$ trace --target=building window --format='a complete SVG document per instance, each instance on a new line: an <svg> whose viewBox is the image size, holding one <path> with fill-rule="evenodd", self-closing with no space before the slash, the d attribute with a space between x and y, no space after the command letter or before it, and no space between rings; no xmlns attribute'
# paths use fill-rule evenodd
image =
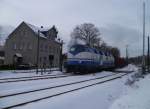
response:
<svg viewBox="0 0 150 109"><path fill-rule="evenodd" d="M44 66L47 62L47 57L43 57L43 64Z"/></svg>
<svg viewBox="0 0 150 109"><path fill-rule="evenodd" d="M47 57L44 57L44 61L46 62L47 61Z"/></svg>
<svg viewBox="0 0 150 109"><path fill-rule="evenodd" d="M25 33L27 33L25 29L23 32L23 36L26 37L27 37L27 34Z"/></svg>
<svg viewBox="0 0 150 109"><path fill-rule="evenodd" d="M15 51L17 48L17 47L16 43L14 43L13 48Z"/></svg>
<svg viewBox="0 0 150 109"><path fill-rule="evenodd" d="M49 53L51 53L51 46L49 46Z"/></svg>
<svg viewBox="0 0 150 109"><path fill-rule="evenodd" d="M24 41L22 44L22 49L24 49Z"/></svg>
<svg viewBox="0 0 150 109"><path fill-rule="evenodd" d="M29 50L32 50L32 44L29 44Z"/></svg>
<svg viewBox="0 0 150 109"><path fill-rule="evenodd" d="M42 62L42 58L41 56L39 61L40 61L41 64Z"/></svg>
<svg viewBox="0 0 150 109"><path fill-rule="evenodd" d="M55 52L57 55L57 48L55 48Z"/></svg>
<svg viewBox="0 0 150 109"><path fill-rule="evenodd" d="M40 46L40 50L42 53L43 49L43 44L41 44Z"/></svg>
<svg viewBox="0 0 150 109"><path fill-rule="evenodd" d="M29 51L30 50L32 49L32 44L30 43L28 43L26 47Z"/></svg>
<svg viewBox="0 0 150 109"><path fill-rule="evenodd" d="M30 44L31 43L28 43L27 48L29 51Z"/></svg>
<svg viewBox="0 0 150 109"><path fill-rule="evenodd" d="M55 48L55 52L57 55L57 48Z"/></svg>
<svg viewBox="0 0 150 109"><path fill-rule="evenodd" d="M59 54L60 53L60 49L58 47L57 49L57 53Z"/></svg>
<svg viewBox="0 0 150 109"><path fill-rule="evenodd" d="M45 46L45 52L49 51L48 50L48 46L46 44Z"/></svg>
<svg viewBox="0 0 150 109"><path fill-rule="evenodd" d="M22 43L20 43L18 49L21 50L23 49L23 47Z"/></svg>
<svg viewBox="0 0 150 109"><path fill-rule="evenodd" d="M27 48L27 46L24 42L23 44L23 49L26 50Z"/></svg>

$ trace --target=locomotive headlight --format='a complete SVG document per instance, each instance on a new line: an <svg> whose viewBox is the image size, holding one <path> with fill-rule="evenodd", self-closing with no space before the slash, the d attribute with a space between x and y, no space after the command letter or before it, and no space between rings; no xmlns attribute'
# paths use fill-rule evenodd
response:
<svg viewBox="0 0 150 109"><path fill-rule="evenodd" d="M79 59L79 63L82 63L81 59L80 61Z"/></svg>

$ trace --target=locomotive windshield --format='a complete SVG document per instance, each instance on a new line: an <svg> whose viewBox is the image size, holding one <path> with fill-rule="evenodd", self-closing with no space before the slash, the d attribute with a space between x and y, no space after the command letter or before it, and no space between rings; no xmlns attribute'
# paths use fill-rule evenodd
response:
<svg viewBox="0 0 150 109"><path fill-rule="evenodd" d="M71 52L69 53L75 54L79 54L77 53L84 52L86 49L86 47L82 45L75 45L71 47L69 51Z"/></svg>
<svg viewBox="0 0 150 109"><path fill-rule="evenodd" d="M75 51L75 47L71 47L70 50L70 52L74 52Z"/></svg>

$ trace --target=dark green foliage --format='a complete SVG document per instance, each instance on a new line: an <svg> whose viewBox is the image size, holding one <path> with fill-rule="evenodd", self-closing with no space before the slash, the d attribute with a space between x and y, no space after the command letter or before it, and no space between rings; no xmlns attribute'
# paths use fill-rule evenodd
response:
<svg viewBox="0 0 150 109"><path fill-rule="evenodd" d="M16 69L14 65L1 65L0 68L0 70L15 70Z"/></svg>

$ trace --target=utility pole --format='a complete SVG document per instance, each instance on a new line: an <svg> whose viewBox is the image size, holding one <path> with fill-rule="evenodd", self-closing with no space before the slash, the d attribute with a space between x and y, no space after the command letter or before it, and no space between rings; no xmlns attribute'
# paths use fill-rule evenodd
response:
<svg viewBox="0 0 150 109"><path fill-rule="evenodd" d="M37 63L36 68L36 74L38 74L38 70L39 62L39 36L40 38L39 34L40 36L40 31L38 29L38 33L37 38L38 36L37 41L37 60L35 61L37 61L36 65Z"/></svg>
<svg viewBox="0 0 150 109"><path fill-rule="evenodd" d="M128 65L128 46L130 45L126 45L126 59Z"/></svg>
<svg viewBox="0 0 150 109"><path fill-rule="evenodd" d="M145 2L143 2L143 51L142 64L142 73L145 74Z"/></svg>
<svg viewBox="0 0 150 109"><path fill-rule="evenodd" d="M149 66L150 68L149 64L150 66L150 60L149 59L150 55L149 42L149 35L148 38L148 47L147 58L147 62L148 74L150 70Z"/></svg>
<svg viewBox="0 0 150 109"><path fill-rule="evenodd" d="M36 68L36 74L38 74L39 62L39 44L40 34L40 30L38 30L38 33L37 38L38 36L37 41L37 60L36 60L37 62L36 65L37 63ZM43 26L40 27L43 28Z"/></svg>
<svg viewBox="0 0 150 109"><path fill-rule="evenodd" d="M60 71L62 71L62 70L63 62L62 64L63 59L62 55L63 45L63 41L61 41L60 44L61 44L60 51Z"/></svg>

